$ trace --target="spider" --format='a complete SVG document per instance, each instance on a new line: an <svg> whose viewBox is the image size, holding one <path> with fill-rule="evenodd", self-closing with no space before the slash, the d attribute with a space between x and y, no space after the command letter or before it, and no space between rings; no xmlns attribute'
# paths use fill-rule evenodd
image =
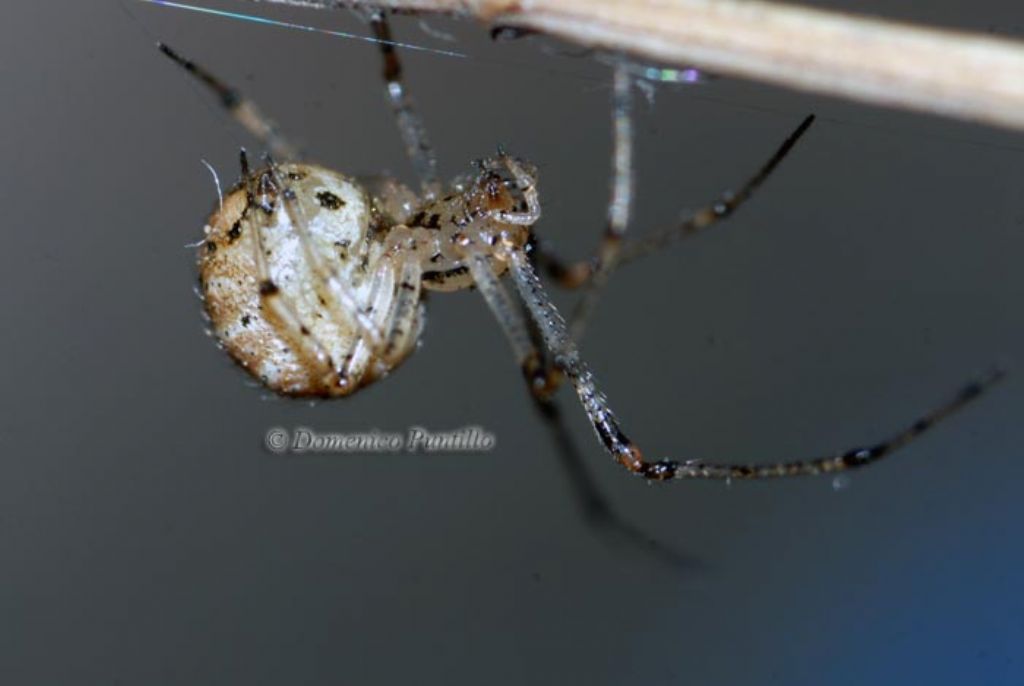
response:
<svg viewBox="0 0 1024 686"><path fill-rule="evenodd" d="M749 180L674 227L641 241L625 241L632 200L632 73L626 60L615 61L613 80L614 149L612 195L604 237L593 259L570 264L558 261L532 233L541 215L536 167L503 151L477 162L476 169L444 187L438 180L433 150L402 79L402 70L385 14L375 11L368 16L382 53L386 91L408 154L421 182L419 193L389 177L365 183L317 164L292 161L296 150L254 103L211 73L161 43L160 50L218 94L223 106L269 150L262 168L252 169L244 149L241 154L241 179L207 220L198 258L202 296L216 337L231 357L266 386L286 396L344 397L389 374L413 353L424 326L424 291L446 292L475 286L499 322L535 398L544 404L565 379L572 385L604 449L629 472L654 482L675 479L752 479L837 472L870 464L906 444L972 400L1002 376L998 371L964 387L950 400L883 441L819 458L766 464L718 464L694 460L648 460L624 431L574 342L599 291L615 267L659 248L673 238L697 233L732 214L777 167L814 121L809 115ZM588 288L570 327L553 305L538 276L538 264L563 286Z"/></svg>

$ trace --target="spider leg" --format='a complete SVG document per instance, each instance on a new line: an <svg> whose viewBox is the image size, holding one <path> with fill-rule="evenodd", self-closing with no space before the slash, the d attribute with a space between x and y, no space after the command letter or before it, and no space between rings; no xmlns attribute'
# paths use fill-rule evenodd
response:
<svg viewBox="0 0 1024 686"><path fill-rule="evenodd" d="M715 464L694 460L682 462L666 459L652 462L645 460L639 448L627 437L598 386L593 374L581 357L564 321L545 292L525 253L521 250L509 249L504 255L509 261L514 282L556 363L572 384L600 440L608 452L629 471L652 481L674 479L758 479L839 472L863 466L879 460L915 439L933 426L969 403L1003 377L1002 372L995 372L964 387L954 397L888 438L869 446L856 448L824 457L764 464Z"/></svg>
<svg viewBox="0 0 1024 686"><path fill-rule="evenodd" d="M558 370L545 363L538 349L534 344L527 319L517 303L513 299L495 274L487 257L483 253L474 252L468 254L466 262L478 290L485 300L497 320L510 344L514 355L521 368L523 375L534 398L540 401L547 401L559 385L560 379Z"/></svg>
<svg viewBox="0 0 1024 686"><path fill-rule="evenodd" d="M405 351L410 342L410 338L418 335L418 327L405 325L417 323L416 308L420 305L422 296L422 266L416 253L402 253L394 250L390 243L386 254L380 261L373 288L372 309L382 334L378 341L371 342L371 346L378 357L390 365L401 361L405 356Z"/></svg>
<svg viewBox="0 0 1024 686"><path fill-rule="evenodd" d="M375 328L387 333L389 317L395 298L395 270L391 260L384 259L380 261L375 271L367 299L367 304L360 312L362 316L371 317ZM342 361L340 377L348 383L359 383L370 366L372 360L376 360L384 371L395 365L384 359L382 347L387 335L383 332L380 337L372 340L361 336L355 343L352 349ZM373 374L379 374L381 370L373 370Z"/></svg>
<svg viewBox="0 0 1024 686"><path fill-rule="evenodd" d="M351 369L368 370L375 375L383 375L401 363L419 338L423 321L421 300L422 266L416 254L393 253L380 259L373 278L364 314L373 317L375 326L383 332L377 341L361 337L343 362L341 372L342 378L348 378Z"/></svg>
<svg viewBox="0 0 1024 686"><path fill-rule="evenodd" d="M417 255L413 254L401 260L395 285L396 291L384 328L385 333L383 349L383 358L390 363L394 358L402 359L408 346L418 337L419 327L416 325L420 318L416 316L416 310L420 305L423 267Z"/></svg>
<svg viewBox="0 0 1024 686"><path fill-rule="evenodd" d="M622 518L597 487L584 465L563 423L557 407L550 400L550 392L557 386L548 386L541 373L543 365L530 322L494 273L486 256L479 253L469 253L467 263L478 289L499 322L522 369L538 411L559 449L559 454L572 484L575 495L588 522L632 545L643 549L671 566L679 568L695 566L695 560L651 539L635 525Z"/></svg>
<svg viewBox="0 0 1024 686"><path fill-rule="evenodd" d="M758 188L775 170L813 123L815 119L815 115L808 115L793 131L759 170L742 185L737 192L726 191L713 203L695 212L678 225L661 230L652 235L624 245L619 257L619 265L658 251L676 238L685 238L697 233L732 215Z"/></svg>
<svg viewBox="0 0 1024 686"><path fill-rule="evenodd" d="M613 78L613 167L611 192L607 215L607 225L594 259L584 263L590 266L586 287L570 318L570 330L574 339L581 339L587 322L610 275L617 263L631 214L634 191L633 149L634 141L632 110L632 80L626 62L620 59L616 62Z"/></svg>
<svg viewBox="0 0 1024 686"><path fill-rule="evenodd" d="M436 157L422 120L415 108L413 100L406 91L402 77L402 67L392 37L390 25L383 11L374 11L370 17L371 25L381 50L383 61L383 75L387 88L388 97L408 156L421 183L424 199L431 200L436 197L441 186L438 180Z"/></svg>
<svg viewBox="0 0 1024 686"><path fill-rule="evenodd" d="M583 287L587 289L570 318L569 332L573 340L580 340L602 289L610 275L618 266L658 250L677 237L685 238L726 218L742 205L779 165L814 121L814 115L806 117L753 176L742 185L739 191L722 193L718 200L693 214L679 225L665 229L646 238L630 241L623 238L628 222L632 200L632 125L630 121L631 96L629 90L631 83L622 62L616 68L615 135L615 160L608 228L596 258L565 265L538 241L532 258L562 286L573 289ZM560 380L555 369L545 373L557 384Z"/></svg>
<svg viewBox="0 0 1024 686"><path fill-rule="evenodd" d="M543 268L563 287L574 289L593 284L597 281L605 279L613 268L629 223L632 207L634 186L633 149L634 145L632 79L626 62L620 58L615 62L613 74L612 106L613 142L611 191L607 213L607 224L600 243L591 258L571 263L563 262L547 248L538 251L536 258Z"/></svg>
<svg viewBox="0 0 1024 686"><path fill-rule="evenodd" d="M359 309L359 316L370 317L375 329L382 331L385 321L384 313L388 311L394 296L394 272L389 261L385 261L377 267L367 298L367 304ZM358 385L371 368L371 362L374 357L380 358L379 351L383 335L379 338L372 340L364 336L357 337L351 348L342 359L338 374L343 385Z"/></svg>
<svg viewBox="0 0 1024 686"><path fill-rule="evenodd" d="M338 374L333 360L325 347L302 321L293 305L273 280L267 264L263 233L265 219L257 219L256 230L250 232L254 259L259 287L260 304L265 313L279 323L285 336L292 344L294 349L309 361L313 361L320 372L319 382L327 388L338 381ZM240 154L242 173L250 203L256 202L258 197L260 203L267 203L266 198L259 198L260 191L257 187L256 179L251 176L244 148ZM256 212L257 217L262 217L264 212Z"/></svg>
<svg viewBox="0 0 1024 686"><path fill-rule="evenodd" d="M712 203L694 213L677 225L665 228L648 237L632 241L620 241L621 245L612 251L616 259L610 264L605 260L605 272L623 264L659 250L675 239L688 237L721 221L735 212L775 170L813 123L814 116L810 115L791 133L767 161L735 192L727 191ZM577 288L590 283L601 270L601 258L568 264L560 260L541 244L537 258L538 264L562 286L568 288Z"/></svg>
<svg viewBox="0 0 1024 686"><path fill-rule="evenodd" d="M261 142L274 156L284 159L297 159L298 150L279 130L276 124L263 113L256 104L203 67L182 56L164 43L157 43L160 51L204 84L218 96L221 104L240 125Z"/></svg>
<svg viewBox="0 0 1024 686"><path fill-rule="evenodd" d="M625 518L601 491L587 467L586 461L570 435L558 406L554 403L537 399L534 404L543 423L547 428L554 444L586 524L605 536L613 543L625 545L639 552L649 555L659 562L678 571L692 571L701 569L703 565L699 559L654 538L641 527Z"/></svg>

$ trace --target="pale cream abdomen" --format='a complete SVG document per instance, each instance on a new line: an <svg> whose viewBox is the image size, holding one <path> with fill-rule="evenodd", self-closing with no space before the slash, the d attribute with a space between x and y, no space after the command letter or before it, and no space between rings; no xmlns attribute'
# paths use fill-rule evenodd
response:
<svg viewBox="0 0 1024 686"><path fill-rule="evenodd" d="M373 321L387 311L394 296L394 271L377 268L384 246L367 236L370 212L365 192L348 177L313 165L287 164L277 167L277 182L267 171L253 175L248 194L245 186L234 189L209 219L199 259L203 298L215 335L230 355L254 376L275 391L290 395L345 396L388 372L415 347L410 344L388 367L375 357L350 310L355 303L362 312L363 321ZM284 185L296 194L289 209L279 196L277 185ZM419 307L409 325L417 330L422 325ZM265 292L272 287L276 291L272 308ZM262 248L262 260L257 258L257 248Z"/></svg>

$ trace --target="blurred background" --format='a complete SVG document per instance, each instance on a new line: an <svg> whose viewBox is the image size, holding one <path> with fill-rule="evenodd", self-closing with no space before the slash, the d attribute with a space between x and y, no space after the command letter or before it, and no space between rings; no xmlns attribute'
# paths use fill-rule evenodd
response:
<svg viewBox="0 0 1024 686"><path fill-rule="evenodd" d="M0 152L5 230L0 262L4 402L0 422L0 681L6 684L556 683L1011 684L1024 680L1021 521L1024 295L1024 138L1018 133L880 110L724 78L696 87L665 86L638 108L636 234L661 226L745 179L809 111L820 120L761 191L726 225L616 273L581 346L627 429L650 456L750 461L808 456L875 441L903 425L997 362L1017 371L1005 384L883 463L835 483L827 478L749 484L687 483L651 486L629 476L602 452L571 393L558 397L575 459L536 415L499 329L475 292L432 297L422 348L392 377L348 399L311 404L274 398L251 384L204 333L192 249L217 195L203 158L230 184L240 145L255 146L200 87L156 51L154 41L164 40L249 93L320 162L352 174L391 172L412 180L384 97L375 45L133 2L10 3L0 24ZM465 59L405 51L406 74L448 177L500 145L539 164L544 217L536 230L568 256L586 255L603 229L609 178L609 69L573 48L538 38L498 43L470 22L399 17L394 24L397 39L466 54ZM262 442L271 426L331 432L445 430L472 425L494 433L498 448L481 454L296 456L270 454ZM1020 5L1012 0L836 1L814 4L1024 38ZM352 14L203 0L204 5L342 31L367 33ZM580 464L625 524L595 527L571 475Z"/></svg>

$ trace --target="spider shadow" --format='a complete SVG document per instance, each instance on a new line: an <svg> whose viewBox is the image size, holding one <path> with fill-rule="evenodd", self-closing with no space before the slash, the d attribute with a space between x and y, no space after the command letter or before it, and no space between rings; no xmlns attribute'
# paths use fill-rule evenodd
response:
<svg viewBox="0 0 1024 686"><path fill-rule="evenodd" d="M549 433L572 489L574 497L586 524L605 540L620 548L643 554L676 572L692 573L705 570L707 565L698 558L654 538L637 525L622 516L598 487L566 425L559 408L553 401L535 399L534 406Z"/></svg>

